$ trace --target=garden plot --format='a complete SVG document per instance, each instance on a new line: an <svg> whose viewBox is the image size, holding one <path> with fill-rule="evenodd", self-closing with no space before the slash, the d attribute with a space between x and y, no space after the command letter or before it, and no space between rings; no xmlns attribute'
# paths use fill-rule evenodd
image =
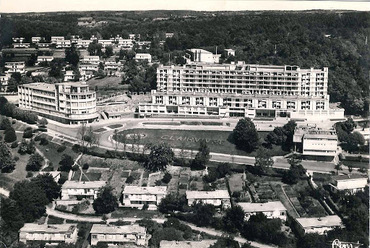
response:
<svg viewBox="0 0 370 248"><path fill-rule="evenodd" d="M275 192L271 186L269 182L265 182L267 183L255 183L254 186L256 192L258 196L260 202L267 202L274 201L278 200L278 197Z"/></svg>
<svg viewBox="0 0 370 248"><path fill-rule="evenodd" d="M149 176L148 181L147 185L148 183L148 186L156 186L156 181L160 181L163 178L164 174L163 172L157 172L155 173L151 173Z"/></svg>

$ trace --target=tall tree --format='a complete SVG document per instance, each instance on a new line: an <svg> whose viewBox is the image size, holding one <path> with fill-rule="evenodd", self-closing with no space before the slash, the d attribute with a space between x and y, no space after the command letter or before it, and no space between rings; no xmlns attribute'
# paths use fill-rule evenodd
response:
<svg viewBox="0 0 370 248"><path fill-rule="evenodd" d="M236 233L242 230L244 223L245 213L242 208L238 205L227 209L223 218L224 228L227 231L232 233Z"/></svg>
<svg viewBox="0 0 370 248"><path fill-rule="evenodd" d="M262 173L266 173L269 167L270 168L273 166L274 162L271 156L270 151L262 147L257 150L257 154L255 158L255 166L260 169L260 170Z"/></svg>
<svg viewBox="0 0 370 248"><path fill-rule="evenodd" d="M191 164L191 168L196 170L200 170L205 168L205 166L208 162L210 158L210 150L207 144L206 140L202 139L201 141L200 139L200 145L198 151L198 152L195 157Z"/></svg>
<svg viewBox="0 0 370 248"><path fill-rule="evenodd" d="M250 152L256 149L259 143L259 136L254 124L251 120L250 118L244 118L239 120L236 126L233 131L233 138L235 143L238 148L248 152Z"/></svg>
<svg viewBox="0 0 370 248"><path fill-rule="evenodd" d="M0 141L0 168L1 172L10 172L14 170L15 166L15 162L12 156L11 150L10 149L4 142Z"/></svg>
<svg viewBox="0 0 370 248"><path fill-rule="evenodd" d="M93 203L93 207L96 213L99 214L107 214L112 212L116 209L118 208L118 204L117 199L113 194L113 188L109 186L105 186L100 189L98 196L94 201Z"/></svg>
<svg viewBox="0 0 370 248"><path fill-rule="evenodd" d="M148 160L145 164L144 167L148 170L153 172L160 171L164 171L168 165L172 163L174 157L174 153L167 143L162 143L161 144L153 145L151 148L150 154L148 156Z"/></svg>
<svg viewBox="0 0 370 248"><path fill-rule="evenodd" d="M52 201L60 196L61 186L57 183L55 181L53 177L49 174L44 174L42 175L38 175L38 176L31 179L32 183L33 182L42 189L45 193L47 198L48 198L49 202L53 202Z"/></svg>
<svg viewBox="0 0 370 248"><path fill-rule="evenodd" d="M26 170L29 171L39 171L41 169L44 162L44 159L39 153L35 153L31 155L26 166Z"/></svg>

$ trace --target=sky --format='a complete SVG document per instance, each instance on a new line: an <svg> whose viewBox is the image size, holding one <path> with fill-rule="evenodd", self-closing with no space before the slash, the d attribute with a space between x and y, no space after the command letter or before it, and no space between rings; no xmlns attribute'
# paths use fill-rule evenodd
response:
<svg viewBox="0 0 370 248"><path fill-rule="evenodd" d="M81 11L104 10L160 10L189 10L208 11L237 10L296 10L319 9L328 9L361 10L370 11L370 0L359 0L351 1L347 0L325 1L318 0L314 1L292 0L271 0L267 1L247 0L0 0L0 13L44 12L59 11Z"/></svg>

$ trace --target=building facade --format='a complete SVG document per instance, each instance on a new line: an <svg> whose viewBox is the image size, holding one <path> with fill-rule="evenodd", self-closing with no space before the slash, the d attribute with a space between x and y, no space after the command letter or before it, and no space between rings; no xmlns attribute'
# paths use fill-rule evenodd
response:
<svg viewBox="0 0 370 248"><path fill-rule="evenodd" d="M205 204L210 204L215 206L216 207L227 208L231 206L229 194L227 190L216 190L214 191L186 191L186 197L188 201L188 205L190 206L194 203L198 203L201 202Z"/></svg>
<svg viewBox="0 0 370 248"><path fill-rule="evenodd" d="M247 220L251 217L249 216L255 215L258 213L262 213L268 218L278 218L284 221L286 221L287 215L287 210L284 206L280 201L275 201L273 202L259 203L239 202L238 204L244 211L246 220Z"/></svg>
<svg viewBox="0 0 370 248"><path fill-rule="evenodd" d="M125 186L125 187L122 193L123 194L122 203L124 206L128 207L132 207L142 209L145 204L149 205L148 206L148 210L156 210L158 205L162 199L166 196L167 192L167 187L165 186L142 187L136 186Z"/></svg>
<svg viewBox="0 0 370 248"><path fill-rule="evenodd" d="M157 90L152 90L152 102L148 104L139 104L139 116L171 115L180 116L205 116L228 117L266 117L270 118L279 117L289 117L293 119L344 119L344 109L329 109L329 97L327 93L328 81L328 68L318 69L302 69L296 66L250 65L239 62L235 64L187 64L183 66L160 66L157 70Z"/></svg>
<svg viewBox="0 0 370 248"><path fill-rule="evenodd" d="M95 91L90 90L87 84L83 82L77 82L75 83L59 83L53 84L39 83L35 83L19 85L18 87L19 107L23 109L33 111L42 116L64 123L69 124L90 123L94 121L98 118L98 114L96 112L96 95Z"/></svg>
<svg viewBox="0 0 370 248"><path fill-rule="evenodd" d="M10 74L19 72L18 73L22 74L26 73L25 66L25 62L23 61L19 61L21 62L6 62L5 64L5 68L7 69L6 73Z"/></svg>
<svg viewBox="0 0 370 248"><path fill-rule="evenodd" d="M26 243L36 241L40 241L45 242L48 244L69 243L74 244L77 240L78 229L76 224L55 224L51 225L49 224L45 224L41 225L32 223L25 223L25 225L20 229L19 234L19 242Z"/></svg>
<svg viewBox="0 0 370 248"><path fill-rule="evenodd" d="M334 182L329 184L333 192L343 191L350 194L353 194L359 191L363 191L364 189L368 184L368 177L360 175L355 174L351 175L340 175L332 177L333 181Z"/></svg>
<svg viewBox="0 0 370 248"><path fill-rule="evenodd" d="M328 231L332 230L337 227L341 228L342 227L343 227L340 217L336 215L332 215L330 216L321 217L317 218L315 217L301 218L297 218L295 219L297 224L298 224L298 231L302 234L313 233L317 233L321 235L325 234Z"/></svg>
<svg viewBox="0 0 370 248"><path fill-rule="evenodd" d="M90 232L91 236L91 240L90 245L97 245L99 242L106 243L109 245L115 245L134 244L139 246L148 247L148 241L151 235L147 235L145 227L140 226L135 224L132 225L118 226L99 224L94 224Z"/></svg>
<svg viewBox="0 0 370 248"><path fill-rule="evenodd" d="M61 191L61 199L64 200L72 200L91 199L93 200L97 198L99 190L106 185L106 181L88 181L84 182L72 181L66 181L63 185Z"/></svg>

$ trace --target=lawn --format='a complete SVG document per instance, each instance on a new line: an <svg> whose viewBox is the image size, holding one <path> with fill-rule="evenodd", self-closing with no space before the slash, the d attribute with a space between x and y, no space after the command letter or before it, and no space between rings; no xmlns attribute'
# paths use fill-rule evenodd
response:
<svg viewBox="0 0 370 248"><path fill-rule="evenodd" d="M64 223L64 219L52 216L49 216L47 224L62 224Z"/></svg>
<svg viewBox="0 0 370 248"><path fill-rule="evenodd" d="M119 128L123 126L122 124L115 124L107 126L112 129L114 129Z"/></svg>
<svg viewBox="0 0 370 248"><path fill-rule="evenodd" d="M97 172L89 172L84 174L88 177L88 179L84 176L82 176L82 181L99 181L101 177L101 173Z"/></svg>
<svg viewBox="0 0 370 248"><path fill-rule="evenodd" d="M77 154L73 152L71 148L67 146L65 150L62 152L58 152L57 150L60 146L60 145L49 141L49 143L48 144L44 146L39 144L40 142L37 141L36 143L36 147L42 152L49 161L53 163L54 169L55 171L59 167L59 163L63 154L67 154L71 156L74 159L76 159L78 155Z"/></svg>
<svg viewBox="0 0 370 248"><path fill-rule="evenodd" d="M111 217L114 218L134 217L141 218L154 218L162 216L162 214L158 211L141 210L137 209L125 208L119 208L111 214Z"/></svg>
<svg viewBox="0 0 370 248"><path fill-rule="evenodd" d="M153 129L132 129L120 132L120 134L130 134L139 133L143 135L140 141L142 144L147 143L151 143L155 144L159 142L164 142L168 143L171 147L195 150L199 149L199 144L201 139L205 139L211 151L217 153L227 153L235 155L243 155L254 156L256 155L256 151L250 153L240 150L236 149L235 145L229 141L232 132L226 131L198 130L175 130ZM275 146L270 150L272 156L278 156L285 155L287 152L282 151L281 147ZM267 132L259 132L260 138L262 142L264 138L268 133ZM126 143L130 143L129 139Z"/></svg>
<svg viewBox="0 0 370 248"><path fill-rule="evenodd" d="M117 91L123 91L127 90L129 85L122 85L121 82L122 79L119 77L106 77L102 79L97 79L95 78L87 81L87 83L91 89L95 89L96 85L98 88L97 93L97 97L103 96L105 95L109 95L113 93L117 93Z"/></svg>

